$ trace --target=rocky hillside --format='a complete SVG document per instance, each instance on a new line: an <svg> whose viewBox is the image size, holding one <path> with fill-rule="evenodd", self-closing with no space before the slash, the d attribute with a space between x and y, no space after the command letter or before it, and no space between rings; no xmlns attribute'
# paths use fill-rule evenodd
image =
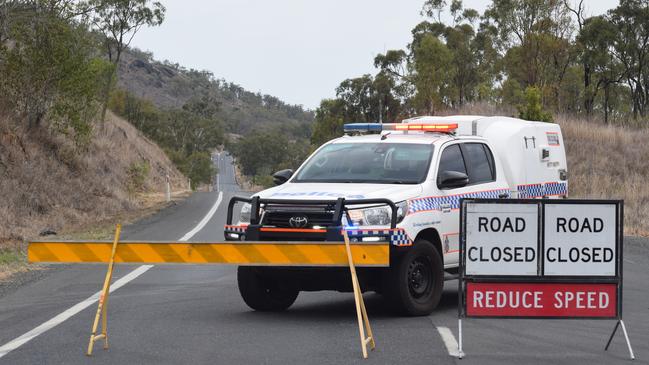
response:
<svg viewBox="0 0 649 365"><path fill-rule="evenodd" d="M301 105L290 105L273 96L250 92L237 85L215 77L210 72L187 69L177 64L157 61L153 58L152 54L133 49L123 55L119 68L118 87L136 96L150 101L160 108L169 109L182 107L190 98L207 96L219 109L218 116L224 123L228 131L234 133L247 133L254 127L262 125L273 129L280 125L290 125L292 130L300 130L307 138L310 134L310 124L313 118L313 112L304 110Z"/></svg>

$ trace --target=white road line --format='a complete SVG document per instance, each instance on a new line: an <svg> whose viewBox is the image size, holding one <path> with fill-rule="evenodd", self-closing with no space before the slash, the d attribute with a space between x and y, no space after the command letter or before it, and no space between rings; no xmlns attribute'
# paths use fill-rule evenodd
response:
<svg viewBox="0 0 649 365"><path fill-rule="evenodd" d="M0 359L11 351L16 349L34 338L58 325L98 301L101 291L100 291L83 301L73 306L49 320L19 337L0 347ZM144 273L154 266L152 265L142 265L116 281L110 286L110 292L113 292Z"/></svg>
<svg viewBox="0 0 649 365"><path fill-rule="evenodd" d="M208 223L217 210L222 200L223 194L222 192L219 192L218 197L215 203L202 220L190 231L183 236L179 241L187 241L193 237L197 233Z"/></svg>
<svg viewBox="0 0 649 365"><path fill-rule="evenodd" d="M436 327L445 345L450 356L456 357L460 357L458 350L458 343L451 330L447 327Z"/></svg>
<svg viewBox="0 0 649 365"><path fill-rule="evenodd" d="M34 338L51 329L80 312L96 302L97 303L101 290L83 301L73 306L35 328L15 339L0 347L0 359L4 356L28 342ZM190 239L204 227L215 213L219 206L222 200L222 192L219 192L217 200L202 220L190 231L183 236L179 241L186 241ZM111 293L138 277L153 267L155 265L142 265L111 284L110 290Z"/></svg>

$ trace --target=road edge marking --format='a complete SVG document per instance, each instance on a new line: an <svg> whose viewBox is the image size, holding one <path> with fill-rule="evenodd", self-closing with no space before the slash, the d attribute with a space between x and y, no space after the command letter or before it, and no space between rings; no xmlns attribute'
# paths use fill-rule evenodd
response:
<svg viewBox="0 0 649 365"><path fill-rule="evenodd" d="M4 356L45 332L55 327L88 307L98 301L101 291L98 292L71 307L33 329L5 344L0 347L0 359ZM198 232L203 229L216 212L223 198L223 193L219 192L217 199L215 203L201 221L190 231L183 236L179 241L186 241L190 239ZM155 265L141 265L113 283L110 287L110 294L141 275L153 267Z"/></svg>
<svg viewBox="0 0 649 365"><path fill-rule="evenodd" d="M450 356L456 357L460 357L458 350L458 343L456 339L451 330L447 327L436 327L438 332L442 339L445 345Z"/></svg>
<svg viewBox="0 0 649 365"><path fill-rule="evenodd" d="M15 339L0 347L0 358L1 358L36 337L60 324L98 301L101 291L98 291L87 299L74 305L61 313ZM138 277L155 265L141 265L113 283L110 288L111 293Z"/></svg>
<svg viewBox="0 0 649 365"><path fill-rule="evenodd" d="M217 200L208 212L203 218L193 229L188 232L182 237L178 241L187 241L193 237L197 233L205 227L205 226L213 216L216 212L222 200L223 196L223 192L220 191L218 195Z"/></svg>

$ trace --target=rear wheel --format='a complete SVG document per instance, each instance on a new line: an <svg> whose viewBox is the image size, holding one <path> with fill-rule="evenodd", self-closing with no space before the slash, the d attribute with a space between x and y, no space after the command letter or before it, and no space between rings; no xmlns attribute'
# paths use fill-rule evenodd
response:
<svg viewBox="0 0 649 365"><path fill-rule="evenodd" d="M443 262L439 252L430 241L420 239L404 254L396 259L396 262L392 263L384 279L386 296L391 303L398 311L407 315L415 316L428 315L435 309L439 302L442 294L444 281Z"/></svg>
<svg viewBox="0 0 649 365"><path fill-rule="evenodd" d="M253 309L260 311L283 311L290 307L295 301L299 293L296 289L286 286L271 276L263 275L263 271L255 267L239 266L237 273L238 285L240 293L245 303Z"/></svg>

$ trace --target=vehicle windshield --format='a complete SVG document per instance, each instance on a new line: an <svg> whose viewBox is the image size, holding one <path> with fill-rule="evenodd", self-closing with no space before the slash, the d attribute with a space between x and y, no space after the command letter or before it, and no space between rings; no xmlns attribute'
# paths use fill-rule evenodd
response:
<svg viewBox="0 0 649 365"><path fill-rule="evenodd" d="M298 173L293 182L362 183L407 184L418 184L425 180L434 146L426 144L384 143L334 143L324 147L308 160Z"/></svg>

